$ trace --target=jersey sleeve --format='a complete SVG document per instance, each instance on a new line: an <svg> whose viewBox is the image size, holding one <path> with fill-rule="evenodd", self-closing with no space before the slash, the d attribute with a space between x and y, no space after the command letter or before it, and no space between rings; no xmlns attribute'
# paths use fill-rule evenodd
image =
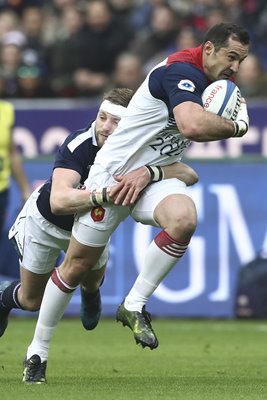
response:
<svg viewBox="0 0 267 400"><path fill-rule="evenodd" d="M202 105L201 95L208 84L207 79L202 71L201 71L192 64L177 62L167 67L163 79L162 84L164 89L168 96L170 105L172 110L176 106L186 101L190 101Z"/></svg>

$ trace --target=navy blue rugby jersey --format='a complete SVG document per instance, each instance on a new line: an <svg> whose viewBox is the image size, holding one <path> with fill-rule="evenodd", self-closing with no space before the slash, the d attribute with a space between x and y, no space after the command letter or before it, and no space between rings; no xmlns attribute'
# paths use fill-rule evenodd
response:
<svg viewBox="0 0 267 400"><path fill-rule="evenodd" d="M81 177L80 183L82 186L88 175L90 167L94 162L95 156L99 149L96 142L95 133L95 120L85 128L77 131L69 135L59 149L56 155L53 170L56 168L64 168L73 170L79 173ZM52 175L40 189L40 194L37 200L37 206L39 211L45 219L62 229L69 231L71 232L74 220L74 215L56 215L51 212L50 199L52 180Z"/></svg>

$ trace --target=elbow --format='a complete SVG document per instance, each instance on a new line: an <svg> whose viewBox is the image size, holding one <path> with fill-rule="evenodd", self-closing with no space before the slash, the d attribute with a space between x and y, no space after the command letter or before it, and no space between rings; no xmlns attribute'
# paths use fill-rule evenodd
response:
<svg viewBox="0 0 267 400"><path fill-rule="evenodd" d="M51 195L50 200L50 204L51 210L54 215L61 215L63 214L63 210L61 206L60 207L60 202L58 201L56 197Z"/></svg>
<svg viewBox="0 0 267 400"><path fill-rule="evenodd" d="M189 177L188 179L187 186L191 186L195 184L199 181L199 178L197 174L196 173L192 173Z"/></svg>
<svg viewBox="0 0 267 400"><path fill-rule="evenodd" d="M189 123L179 127L179 130L184 137L188 139L193 141L200 142L202 141L200 129L200 126L197 124L191 123Z"/></svg>

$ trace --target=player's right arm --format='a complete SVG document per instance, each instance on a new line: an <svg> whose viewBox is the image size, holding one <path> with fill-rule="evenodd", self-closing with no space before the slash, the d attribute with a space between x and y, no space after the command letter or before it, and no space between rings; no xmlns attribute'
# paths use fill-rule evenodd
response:
<svg viewBox="0 0 267 400"><path fill-rule="evenodd" d="M241 107L235 122L226 119L210 112L206 112L202 106L193 102L187 101L177 105L173 110L173 111L177 126L183 136L193 141L202 142L214 141L234 137L241 137L247 132L249 123L245 100L242 99Z"/></svg>
<svg viewBox="0 0 267 400"><path fill-rule="evenodd" d="M88 205L90 194L90 192L83 190L77 188L80 182L81 176L77 171L70 169L60 168L56 168L53 173L52 180L52 185L50 199L50 203L52 212L57 215L68 215L83 211L88 210Z"/></svg>
<svg viewBox="0 0 267 400"><path fill-rule="evenodd" d="M185 138L198 142L206 142L227 139L233 137L240 137L247 133L249 122L245 100L242 98L240 110L235 122L206 111L203 107L201 96L207 85L206 80L202 72L185 63L176 63L167 68L162 84L166 93L169 98L170 107L173 112L177 127L179 131ZM188 79L183 78L188 76Z"/></svg>

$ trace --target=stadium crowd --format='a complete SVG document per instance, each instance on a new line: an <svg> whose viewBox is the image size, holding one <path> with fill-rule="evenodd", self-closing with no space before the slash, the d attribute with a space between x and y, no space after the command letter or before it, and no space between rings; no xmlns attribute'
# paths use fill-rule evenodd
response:
<svg viewBox="0 0 267 400"><path fill-rule="evenodd" d="M245 98L266 97L267 90L267 49L264 42L267 34L267 3L263 0L45 0L0 0L0 98L85 98L99 96L111 88L126 87L136 90L150 68L170 53L184 48L197 46L201 41L203 34L209 27L219 22L229 21L238 23L248 29L252 40L251 53L241 69L238 84Z"/></svg>

